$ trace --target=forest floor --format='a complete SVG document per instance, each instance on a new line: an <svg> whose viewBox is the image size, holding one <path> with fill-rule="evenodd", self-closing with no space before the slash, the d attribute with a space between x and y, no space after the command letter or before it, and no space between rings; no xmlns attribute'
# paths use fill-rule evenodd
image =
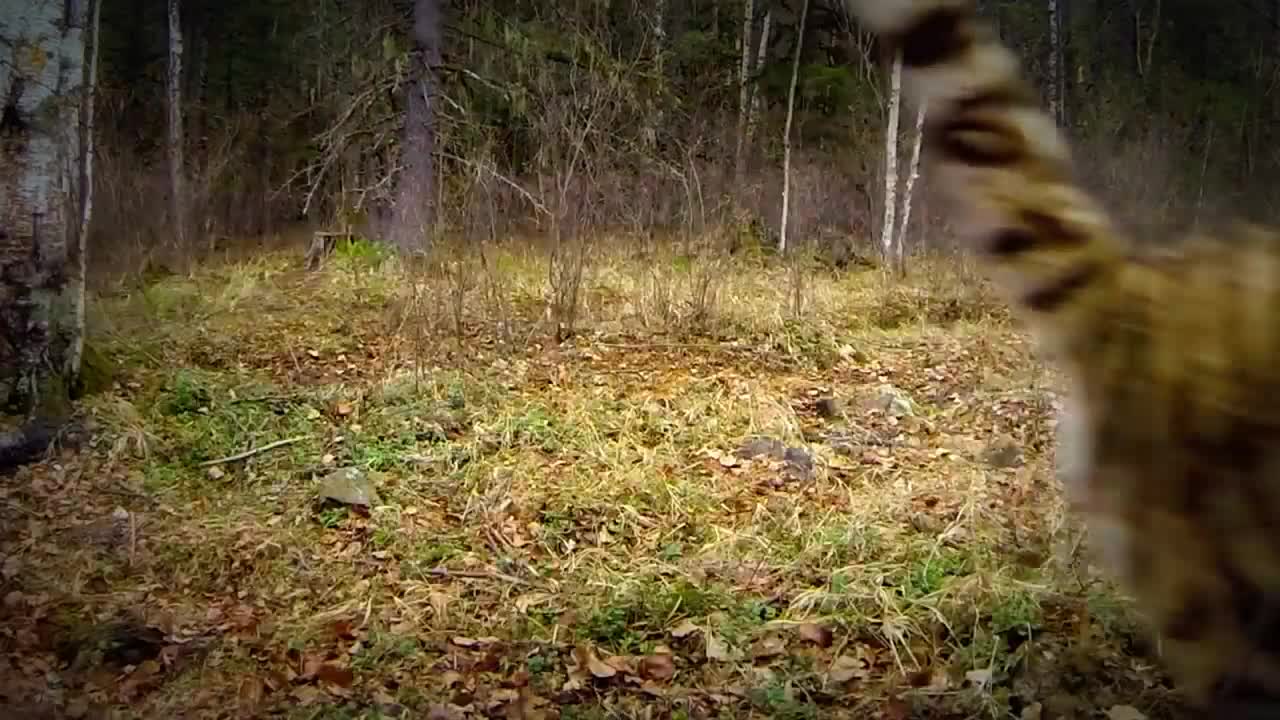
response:
<svg viewBox="0 0 1280 720"><path fill-rule="evenodd" d="M878 271L808 271L797 295L794 271L761 261L704 262L666 252L593 258L583 283L577 334L557 344L546 321L548 265L533 250L490 253L485 270L467 260L412 274L368 247L351 245L315 274L302 272L300 255L276 254L201 269L102 297L91 312L92 341L119 369L113 387L84 401L93 439L0 482L0 699L46 708L50 717L529 718L1173 718L1176 700L1148 657L1134 610L1087 566L1052 475L1054 382L995 299L965 269L929 265L889 284ZM377 492L369 507L323 500L323 492L360 492L366 482Z"/></svg>

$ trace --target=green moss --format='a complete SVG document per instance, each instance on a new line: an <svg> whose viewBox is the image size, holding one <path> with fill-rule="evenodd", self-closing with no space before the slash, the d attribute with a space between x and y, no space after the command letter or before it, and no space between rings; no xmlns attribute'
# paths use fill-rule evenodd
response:
<svg viewBox="0 0 1280 720"><path fill-rule="evenodd" d="M110 387L115 376L117 367L96 345L86 342L83 349L79 378L73 397L77 398L91 395L104 391Z"/></svg>

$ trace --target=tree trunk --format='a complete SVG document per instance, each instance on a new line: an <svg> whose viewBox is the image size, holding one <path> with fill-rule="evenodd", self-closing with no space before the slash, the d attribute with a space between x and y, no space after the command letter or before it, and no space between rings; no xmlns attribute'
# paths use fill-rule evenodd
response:
<svg viewBox="0 0 1280 720"><path fill-rule="evenodd" d="M896 208L896 195L898 176L897 152L901 95L902 66L903 60L901 50L894 57L891 74L891 85L889 101L889 115L886 133L885 156L886 160L885 173L884 212L881 231L881 240L883 259L886 264L891 262L894 256L893 248Z"/></svg>
<svg viewBox="0 0 1280 720"><path fill-rule="evenodd" d="M1050 45L1049 49L1047 67L1048 81L1046 85L1047 89L1047 102L1050 112L1054 119L1060 122L1062 116L1060 94L1060 72L1062 60L1062 50L1061 46L1059 0L1047 0Z"/></svg>
<svg viewBox="0 0 1280 720"><path fill-rule="evenodd" d="M440 42L439 37L440 17L438 0L415 0L413 30L414 48L412 52L410 80L406 85L407 100L401 151L401 170L398 180L395 224L392 231L394 243L402 253L420 252L426 247L432 216L434 168L434 70L440 63Z"/></svg>
<svg viewBox="0 0 1280 720"><path fill-rule="evenodd" d="M792 142L791 137L799 67L802 51L806 18L809 0L804 0L797 29L797 37L793 59L786 117L784 128L784 164L781 219L780 226L779 251L786 252L788 248L788 236L790 193L790 173Z"/></svg>
<svg viewBox="0 0 1280 720"><path fill-rule="evenodd" d="M745 173L745 163L747 116L749 109L750 74L752 22L754 9L753 0L744 0L744 7L741 40L741 57L739 79L739 107L734 168L735 181L740 181Z"/></svg>
<svg viewBox="0 0 1280 720"><path fill-rule="evenodd" d="M187 241L188 218L186 208L184 149L185 136L183 130L182 85L182 65L183 39L180 21L180 0L167 0L168 28L168 58L166 84L167 151L169 176L169 208L174 244L183 252L191 251Z"/></svg>
<svg viewBox="0 0 1280 720"><path fill-rule="evenodd" d="M91 208L92 99L96 73L97 3L90 0L0 0L0 162L0 407L27 415L24 427L0 433L0 468L29 459L51 440L51 429L70 417L70 401L79 390L84 325L85 239Z"/></svg>
<svg viewBox="0 0 1280 720"><path fill-rule="evenodd" d="M758 80L751 92L751 98L747 118L746 144L749 149L754 136L760 113L763 93ZM758 77L767 59L768 42L771 29L771 9L766 11L762 24L761 34L756 55L755 65L751 72Z"/></svg>
<svg viewBox="0 0 1280 720"><path fill-rule="evenodd" d="M905 265L904 250L906 237L912 212L912 205L914 188L919 175L923 141L923 128L927 110L927 106L923 101L917 111L915 126L915 136L909 172L904 189L902 204L903 212L895 248L895 263L897 271L901 274L905 274Z"/></svg>
<svg viewBox="0 0 1280 720"><path fill-rule="evenodd" d="M1071 36L1072 18L1072 9L1071 0L1056 0L1058 4L1057 20L1058 24L1058 63L1056 80L1057 84L1057 94L1059 105L1059 124L1064 127L1068 126L1070 122L1070 95L1068 91L1068 77L1074 65L1074 59L1075 55Z"/></svg>
<svg viewBox="0 0 1280 720"><path fill-rule="evenodd" d="M666 0L653 0L652 30L654 41L653 59L655 76L658 81L657 89L654 95L655 101L649 122L644 129L643 138L651 151L656 150L658 134L665 123L664 110L666 82L665 68L666 48Z"/></svg>

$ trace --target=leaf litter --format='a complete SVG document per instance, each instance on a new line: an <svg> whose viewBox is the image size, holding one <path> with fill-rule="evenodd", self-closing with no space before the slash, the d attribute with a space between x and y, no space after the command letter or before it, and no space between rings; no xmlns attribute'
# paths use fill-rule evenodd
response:
<svg viewBox="0 0 1280 720"><path fill-rule="evenodd" d="M409 305L402 276L328 269L318 275L295 272L295 257L269 257L180 279L211 306L198 323L160 325L131 299L116 300L102 344L125 367L113 390L84 404L99 433L89 448L63 450L0 484L0 709L39 706L79 718L127 708L136 717L296 716L441 718L595 716L736 717L1182 717L1140 640L1140 618L1080 557L1051 474L1053 382L1002 315L944 326L910 322L886 331L867 324L885 288L865 278L814 277L808 330L770 320L786 284L769 267L743 267L727 280L739 316L721 318L731 332L672 337L632 323L617 307L613 333L585 332L566 342L504 347L484 317L467 317L467 338L422 346L387 309ZM512 262L514 321L538 328L541 269ZM220 279L231 272L256 274L257 284L235 313L215 313ZM646 270L608 257L622 298ZM297 442L209 469L200 465L292 438Z"/></svg>

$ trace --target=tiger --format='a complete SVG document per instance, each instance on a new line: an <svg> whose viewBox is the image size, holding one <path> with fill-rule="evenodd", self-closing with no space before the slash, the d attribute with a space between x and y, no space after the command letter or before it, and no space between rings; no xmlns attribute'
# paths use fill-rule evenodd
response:
<svg viewBox="0 0 1280 720"><path fill-rule="evenodd" d="M967 247L976 255L1041 354L1064 377L1066 399L1058 420L1055 467L1070 509L1082 519L1099 563L1133 597L1162 648L1161 662L1192 709L1209 717L1280 717L1280 246L1275 229L1236 220L1219 232L1187 234L1176 257L1144 255L1132 237L1078 178L1067 139L1016 58L970 0L846 0L852 15L901 61L905 102L926 107L923 141L929 168Z"/></svg>

